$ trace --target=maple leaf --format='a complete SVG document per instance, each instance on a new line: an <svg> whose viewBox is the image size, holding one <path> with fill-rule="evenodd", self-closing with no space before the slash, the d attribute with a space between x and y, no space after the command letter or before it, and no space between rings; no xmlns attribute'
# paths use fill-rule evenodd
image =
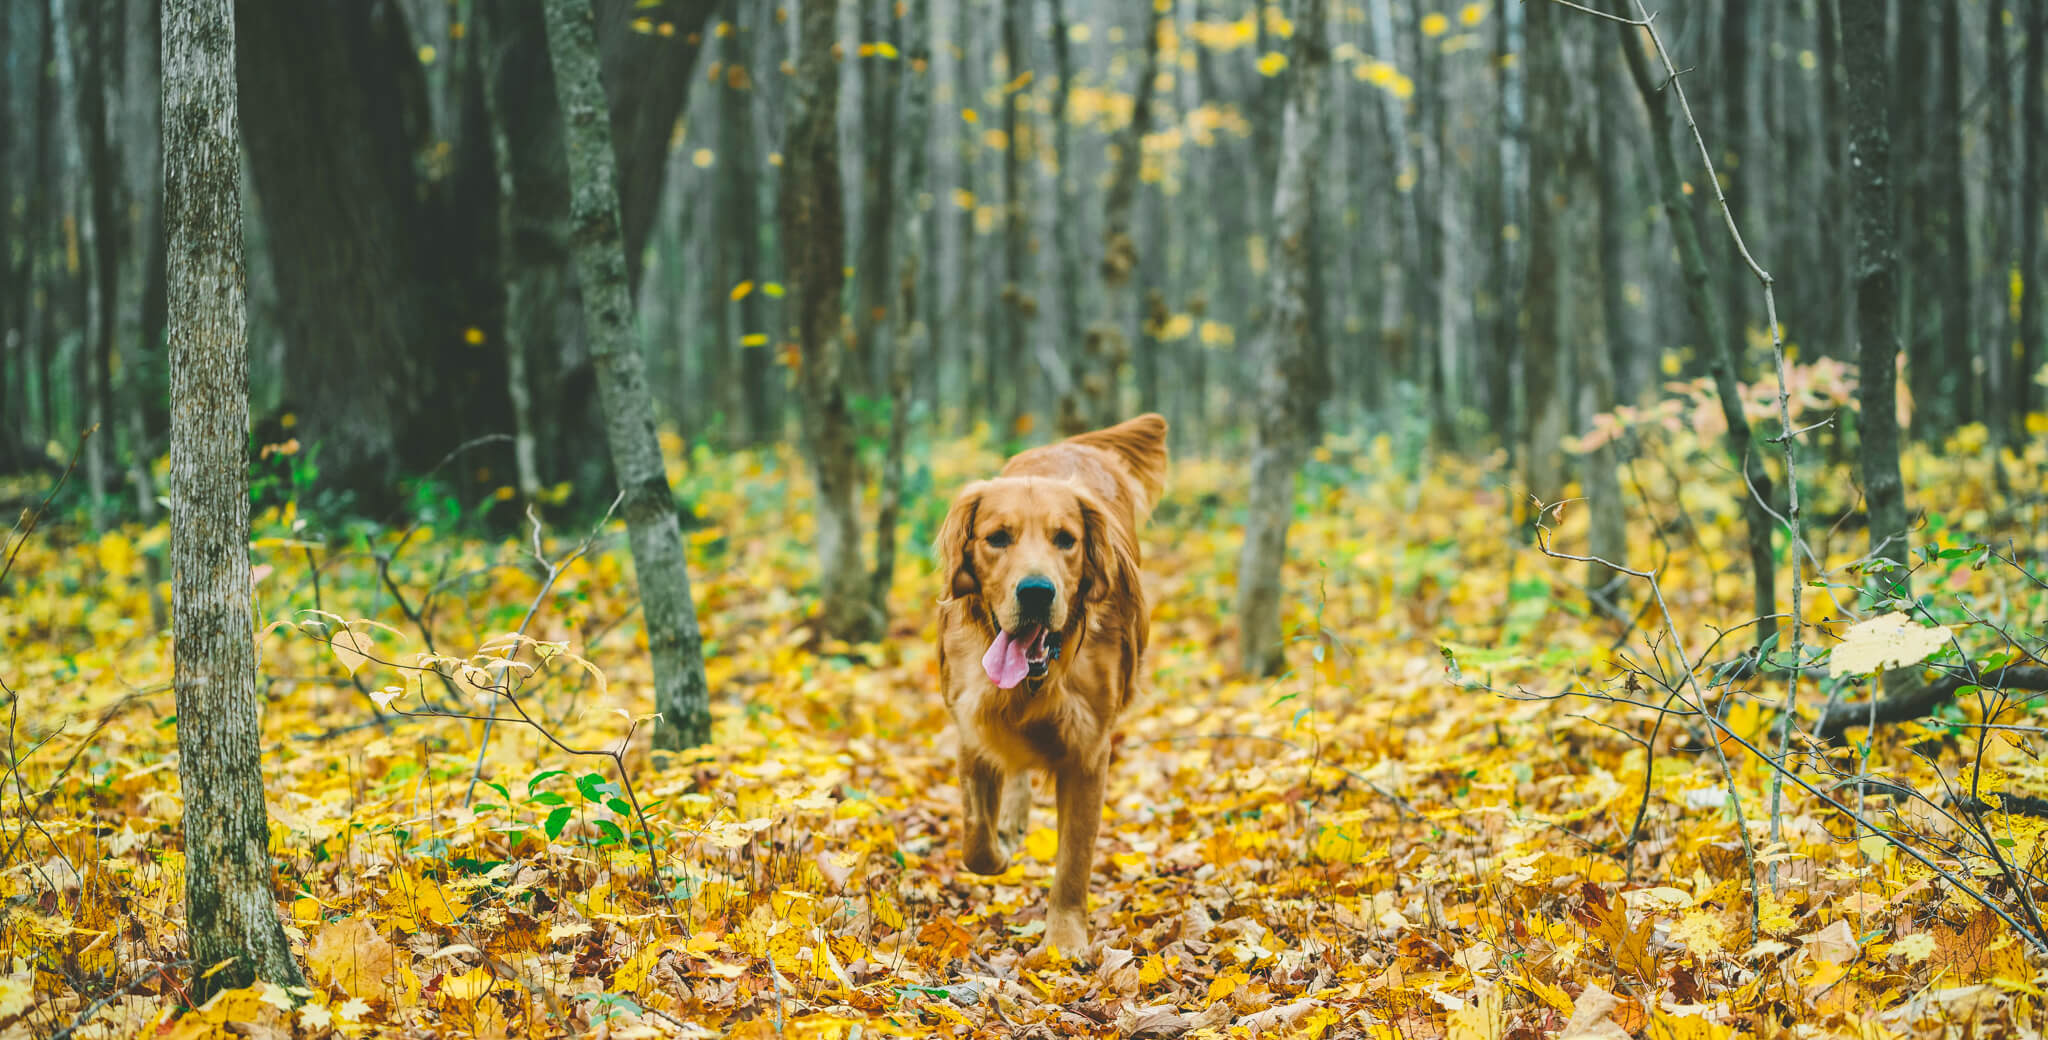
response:
<svg viewBox="0 0 2048 1040"><path fill-rule="evenodd" d="M396 966L396 949L376 931L370 922L357 916L323 924L313 935L308 946L307 965L317 979L330 982L354 998L381 1003L388 1002L392 991L391 985Z"/></svg>

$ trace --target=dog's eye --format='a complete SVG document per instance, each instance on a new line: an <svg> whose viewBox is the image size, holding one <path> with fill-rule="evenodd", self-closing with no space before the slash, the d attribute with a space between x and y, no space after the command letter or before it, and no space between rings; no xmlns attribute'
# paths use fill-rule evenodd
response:
<svg viewBox="0 0 2048 1040"><path fill-rule="evenodd" d="M1053 541L1057 548L1064 550L1073 548L1077 543L1075 536L1069 532L1063 530L1054 534Z"/></svg>
<svg viewBox="0 0 2048 1040"><path fill-rule="evenodd" d="M1008 532L999 530L988 535L985 540L991 547L999 549L1010 545L1012 539Z"/></svg>

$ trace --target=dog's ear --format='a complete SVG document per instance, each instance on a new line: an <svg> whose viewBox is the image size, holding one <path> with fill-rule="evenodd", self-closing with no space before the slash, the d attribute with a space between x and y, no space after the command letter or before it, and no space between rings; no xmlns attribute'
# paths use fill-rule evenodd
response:
<svg viewBox="0 0 2048 1040"><path fill-rule="evenodd" d="M1079 498L1084 528L1083 544L1085 573L1080 597L1090 604L1121 601L1135 604L1141 602L1142 592L1139 573L1139 552L1134 534L1128 525L1091 494L1082 493Z"/></svg>
<svg viewBox="0 0 2048 1040"><path fill-rule="evenodd" d="M981 587L974 568L972 546L976 520L985 486L983 482L966 487L955 499L941 525L934 548L938 566L948 583L945 600L975 595Z"/></svg>

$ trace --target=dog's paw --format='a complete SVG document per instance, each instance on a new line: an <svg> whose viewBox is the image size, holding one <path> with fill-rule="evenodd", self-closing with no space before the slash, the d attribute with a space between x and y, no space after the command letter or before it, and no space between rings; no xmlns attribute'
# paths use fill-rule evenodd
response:
<svg viewBox="0 0 2048 1040"><path fill-rule="evenodd" d="M1085 916L1078 913L1052 910L1048 915L1045 933L1038 952L1049 955L1056 950L1060 955L1070 959L1085 961L1090 959L1089 935Z"/></svg>
<svg viewBox="0 0 2048 1040"><path fill-rule="evenodd" d="M1009 866L1010 856L1005 845L998 840L981 847L969 846L965 851L963 861L968 870L980 875L989 876L1004 874Z"/></svg>

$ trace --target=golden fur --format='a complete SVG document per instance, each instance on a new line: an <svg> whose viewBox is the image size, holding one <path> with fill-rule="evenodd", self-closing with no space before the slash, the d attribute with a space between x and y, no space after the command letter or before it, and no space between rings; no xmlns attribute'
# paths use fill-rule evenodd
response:
<svg viewBox="0 0 2048 1040"><path fill-rule="evenodd" d="M1032 769L1050 772L1056 786L1059 844L1045 933L1046 944L1076 955L1087 946L1087 892L1111 742L1117 720L1134 697L1143 673L1149 621L1140 579L1137 535L1163 488L1167 461L1165 420L1149 413L1117 425L1021 453L1010 460L997 478L969 485L956 496L936 542L947 587L940 606L939 644L942 690L960 736L959 769L965 812L964 863L979 874L1002 873L1025 830ZM1058 649L1040 676L1003 690L985 673L981 660L999 634L1019 626L1018 583L1026 577L1046 577L1054 585L1047 629L1058 634Z"/></svg>

